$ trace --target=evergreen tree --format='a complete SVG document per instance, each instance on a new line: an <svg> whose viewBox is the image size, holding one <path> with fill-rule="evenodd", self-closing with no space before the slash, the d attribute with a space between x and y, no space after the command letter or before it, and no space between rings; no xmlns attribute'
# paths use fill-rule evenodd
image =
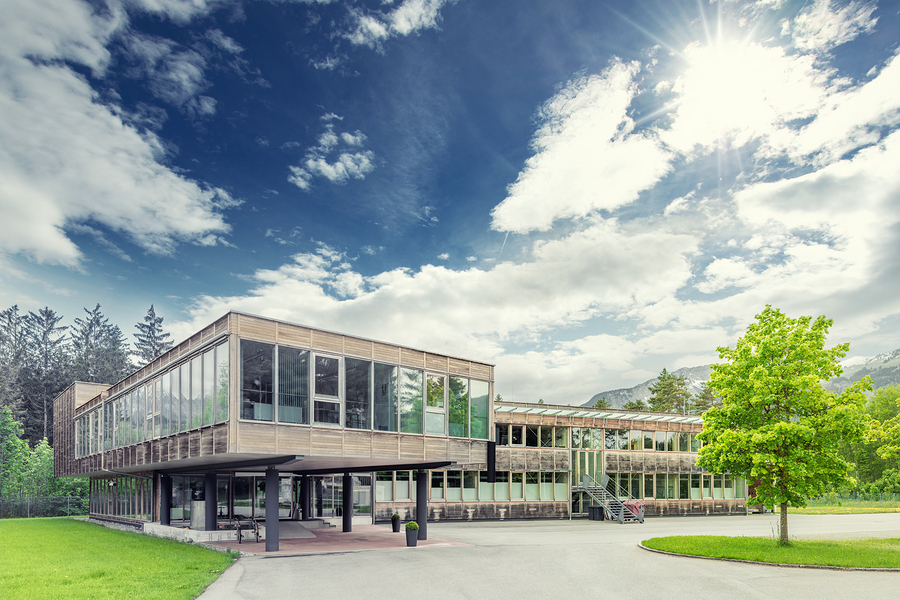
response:
<svg viewBox="0 0 900 600"><path fill-rule="evenodd" d="M148 364L157 357L172 348L172 342L168 339L170 334L164 333L162 327L163 317L157 317L153 304L151 305L142 323L137 323L135 327L139 332L133 335L136 339L134 354L139 358L139 367Z"/></svg>
<svg viewBox="0 0 900 600"><path fill-rule="evenodd" d="M648 386L651 393L649 401L650 410L657 412L673 412L686 411L690 395L687 389L687 385L684 377L668 373L664 367L654 384Z"/></svg>
<svg viewBox="0 0 900 600"><path fill-rule="evenodd" d="M609 403L604 396L595 402L593 406L595 408L603 409L607 409L611 407Z"/></svg>
<svg viewBox="0 0 900 600"><path fill-rule="evenodd" d="M20 378L25 359L27 346L25 333L24 316L20 315L18 306L14 305L0 313L0 406L9 406L15 408L21 403L22 395L21 382Z"/></svg>
<svg viewBox="0 0 900 600"><path fill-rule="evenodd" d="M133 367L130 361L126 340L119 327L110 324L108 318L104 318L98 303L93 310L84 309L88 317L74 319L75 325L70 336L73 353L73 378L77 381L113 384L123 378Z"/></svg>
<svg viewBox="0 0 900 600"><path fill-rule="evenodd" d="M627 401L623 406L623 409L627 410L631 410L646 411L649 409L643 399L635 399Z"/></svg>
<svg viewBox="0 0 900 600"><path fill-rule="evenodd" d="M23 403L25 411L23 418L25 429L25 437L34 443L43 438L47 438L52 445L52 401L69 383L68 358L65 331L69 328L58 324L63 318L46 306L37 313L30 312L26 319L28 347L28 357L22 380L24 394Z"/></svg>
<svg viewBox="0 0 900 600"><path fill-rule="evenodd" d="M716 397L707 383L704 383L700 393L693 397L690 404L690 408L689 413L697 415L701 415L710 408L717 407L721 407L722 404L720 399Z"/></svg>

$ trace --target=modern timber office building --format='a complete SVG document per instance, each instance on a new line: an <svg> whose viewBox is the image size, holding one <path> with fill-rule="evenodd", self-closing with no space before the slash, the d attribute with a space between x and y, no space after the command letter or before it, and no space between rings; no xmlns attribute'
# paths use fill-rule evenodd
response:
<svg viewBox="0 0 900 600"><path fill-rule="evenodd" d="M73 383L54 402L55 476L90 476L90 512L94 517L136 523L185 524L191 509L203 511L206 530L235 515L266 520L268 542L280 519L340 518L348 531L355 520L386 520L397 511L406 520L424 514L431 520L562 518L586 513L600 482L617 497L643 500L647 515L730 513L745 512L746 485L741 480L705 473L695 465L702 420L693 416L493 401L493 365L232 312L114 385Z"/></svg>

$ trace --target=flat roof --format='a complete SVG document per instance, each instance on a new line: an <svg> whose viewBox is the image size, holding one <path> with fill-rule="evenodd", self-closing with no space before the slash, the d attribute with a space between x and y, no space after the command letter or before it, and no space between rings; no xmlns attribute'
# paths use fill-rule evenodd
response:
<svg viewBox="0 0 900 600"><path fill-rule="evenodd" d="M574 417L603 418L611 418L623 420L699 424L703 423L702 417L698 415L687 415L676 413L660 413L640 411L630 411L610 409L598 409L582 407L566 407L555 405L533 404L507 404L495 403L494 411L497 413Z"/></svg>

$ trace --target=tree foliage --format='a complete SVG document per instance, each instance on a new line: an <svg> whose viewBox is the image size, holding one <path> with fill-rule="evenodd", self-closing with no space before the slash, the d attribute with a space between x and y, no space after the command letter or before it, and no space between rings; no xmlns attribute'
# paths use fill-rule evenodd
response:
<svg viewBox="0 0 900 600"><path fill-rule="evenodd" d="M649 386L650 395L649 402L650 410L657 412L684 412L687 408L690 398L690 394L687 389L687 384L684 377L675 375L663 368L655 383Z"/></svg>
<svg viewBox="0 0 900 600"><path fill-rule="evenodd" d="M104 317L98 303L93 310L83 309L88 316L84 318L76 318L71 338L73 354L73 378L77 381L114 384L134 368L129 359L129 351L123 334L118 326L109 323L109 319Z"/></svg>
<svg viewBox="0 0 900 600"><path fill-rule="evenodd" d="M605 397L602 397L594 403L593 408L606 409L611 408L610 404Z"/></svg>
<svg viewBox="0 0 900 600"><path fill-rule="evenodd" d="M733 348L718 347L719 357L727 362L713 365L709 386L723 402L722 408L710 408L704 415L704 428L698 437L706 443L699 453L698 465L714 473L730 472L755 483L755 502L771 507L777 504L781 507L780 543L788 544L787 505L805 507L807 497L823 494L828 484L853 483L849 478L850 464L838 454L840 440L857 441L862 439L870 423L864 411L865 393L872 385L867 379L852 385L839 395L827 392L820 383L843 372L838 361L846 354L850 344L841 344L826 350L825 339L832 322L824 316L791 318L767 305Z"/></svg>
<svg viewBox="0 0 900 600"><path fill-rule="evenodd" d="M643 399L635 399L627 401L623 405L623 410L630 410L647 411L648 407Z"/></svg>
<svg viewBox="0 0 900 600"><path fill-rule="evenodd" d="M708 383L704 383L699 394L692 397L688 413L696 415L701 415L712 407L722 407L721 399L716 397Z"/></svg>
<svg viewBox="0 0 900 600"><path fill-rule="evenodd" d="M133 335L136 339L134 354L138 357L139 367L150 363L154 359L172 348L172 344L169 333L165 333L162 328L163 317L158 317L152 304L142 322L137 323L135 327L139 332Z"/></svg>

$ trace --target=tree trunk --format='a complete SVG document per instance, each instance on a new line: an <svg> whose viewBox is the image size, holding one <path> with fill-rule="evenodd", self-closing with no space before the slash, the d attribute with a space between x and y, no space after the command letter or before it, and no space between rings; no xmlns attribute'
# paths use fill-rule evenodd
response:
<svg viewBox="0 0 900 600"><path fill-rule="evenodd" d="M788 513L788 502L783 502L780 506L780 534L779 545L785 546L789 545L787 513Z"/></svg>

